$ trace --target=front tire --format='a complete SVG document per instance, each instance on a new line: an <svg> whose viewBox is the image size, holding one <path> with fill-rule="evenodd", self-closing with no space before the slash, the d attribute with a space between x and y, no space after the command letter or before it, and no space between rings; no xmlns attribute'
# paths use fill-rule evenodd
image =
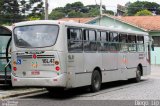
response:
<svg viewBox="0 0 160 106"><path fill-rule="evenodd" d="M101 86L102 79L99 71L98 70L94 70L92 74L91 83L91 90L92 92L96 92L100 90Z"/></svg>

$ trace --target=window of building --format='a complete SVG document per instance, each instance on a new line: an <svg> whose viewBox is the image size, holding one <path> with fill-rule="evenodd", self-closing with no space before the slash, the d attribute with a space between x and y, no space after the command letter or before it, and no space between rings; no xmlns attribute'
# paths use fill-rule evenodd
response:
<svg viewBox="0 0 160 106"><path fill-rule="evenodd" d="M152 36L153 40L153 43L155 47L160 47L160 36Z"/></svg>

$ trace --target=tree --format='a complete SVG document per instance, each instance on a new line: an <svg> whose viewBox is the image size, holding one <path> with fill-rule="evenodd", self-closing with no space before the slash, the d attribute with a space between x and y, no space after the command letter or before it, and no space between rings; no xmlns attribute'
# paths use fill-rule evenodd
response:
<svg viewBox="0 0 160 106"><path fill-rule="evenodd" d="M88 16L90 17L94 17L100 15L100 9L98 8L91 8L89 11Z"/></svg>
<svg viewBox="0 0 160 106"><path fill-rule="evenodd" d="M149 12L151 11L144 9L146 10L142 10L136 13L135 16L152 16L152 12Z"/></svg>
<svg viewBox="0 0 160 106"><path fill-rule="evenodd" d="M135 15L137 12L145 9L151 11L151 12L155 12L155 14L159 15L160 13L160 9L158 9L160 6L160 5L154 2L141 1L137 1L133 3L132 2L129 6L128 4L127 13L130 17L131 16Z"/></svg>
<svg viewBox="0 0 160 106"><path fill-rule="evenodd" d="M55 11L53 10L49 15L49 19L55 20L65 17L65 13L59 11Z"/></svg>
<svg viewBox="0 0 160 106"><path fill-rule="evenodd" d="M44 9L43 4L44 4L42 0L28 0L30 1L23 0L19 0L20 2L20 8L21 6L20 10L21 14L23 14L24 17L28 17L29 19L29 17L40 18L42 19L44 16Z"/></svg>
<svg viewBox="0 0 160 106"><path fill-rule="evenodd" d="M0 3L0 22L1 24L11 22L16 22L20 20L21 18L20 14L19 13L20 9L19 11L19 5L17 1L18 0L1 0Z"/></svg>
<svg viewBox="0 0 160 106"><path fill-rule="evenodd" d="M7 24L11 23L9 24L16 22L33 19L37 19L41 18L41 20L44 16L44 12L43 1L41 0L0 0L0 24L6 24L7 22Z"/></svg>
<svg viewBox="0 0 160 106"><path fill-rule="evenodd" d="M37 18L32 16L28 18L29 21L38 20L40 20L40 18Z"/></svg>
<svg viewBox="0 0 160 106"><path fill-rule="evenodd" d="M79 2L74 2L76 3L70 3L72 4L69 3L64 6L66 7L60 7L53 9L49 16L49 19L57 19L65 17L71 17L73 18L76 17L74 18L79 17L95 17L100 15L100 5L90 5L84 6L83 3ZM103 4L103 13L105 13L113 15L114 13L115 12L106 10L105 6Z"/></svg>
<svg viewBox="0 0 160 106"><path fill-rule="evenodd" d="M105 10L103 11L105 14L114 15L114 12L111 10Z"/></svg>
<svg viewBox="0 0 160 106"><path fill-rule="evenodd" d="M68 17L75 18L79 17L83 17L83 13L79 12L80 11L76 12L75 10L73 10L68 13Z"/></svg>
<svg viewBox="0 0 160 106"><path fill-rule="evenodd" d="M80 9L84 7L83 3L79 2L75 2L71 4L70 3L66 4L66 6L64 8L65 12L67 12L67 13L73 10L78 11L82 10Z"/></svg>

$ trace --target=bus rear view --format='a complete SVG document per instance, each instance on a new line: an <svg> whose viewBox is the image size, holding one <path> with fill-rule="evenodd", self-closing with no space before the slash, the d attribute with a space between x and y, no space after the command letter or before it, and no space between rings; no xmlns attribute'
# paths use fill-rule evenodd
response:
<svg viewBox="0 0 160 106"><path fill-rule="evenodd" d="M42 86L47 87L52 86L61 87L65 87L66 84L65 79L66 78L65 71L63 66L63 62L60 62L62 57L63 51L61 47L56 47L60 45L57 43L60 31L60 26L56 23L51 23L47 21L45 21L41 22L37 21L25 22L18 23L14 25L13 34L12 39L13 37L12 49L13 47L12 58L12 85L15 86Z"/></svg>

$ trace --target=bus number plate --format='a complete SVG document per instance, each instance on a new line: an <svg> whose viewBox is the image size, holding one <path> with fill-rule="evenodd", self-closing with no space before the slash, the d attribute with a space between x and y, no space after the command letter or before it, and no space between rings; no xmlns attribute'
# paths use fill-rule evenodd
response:
<svg viewBox="0 0 160 106"><path fill-rule="evenodd" d="M41 73L38 71L32 71L31 74L34 75L39 75Z"/></svg>

